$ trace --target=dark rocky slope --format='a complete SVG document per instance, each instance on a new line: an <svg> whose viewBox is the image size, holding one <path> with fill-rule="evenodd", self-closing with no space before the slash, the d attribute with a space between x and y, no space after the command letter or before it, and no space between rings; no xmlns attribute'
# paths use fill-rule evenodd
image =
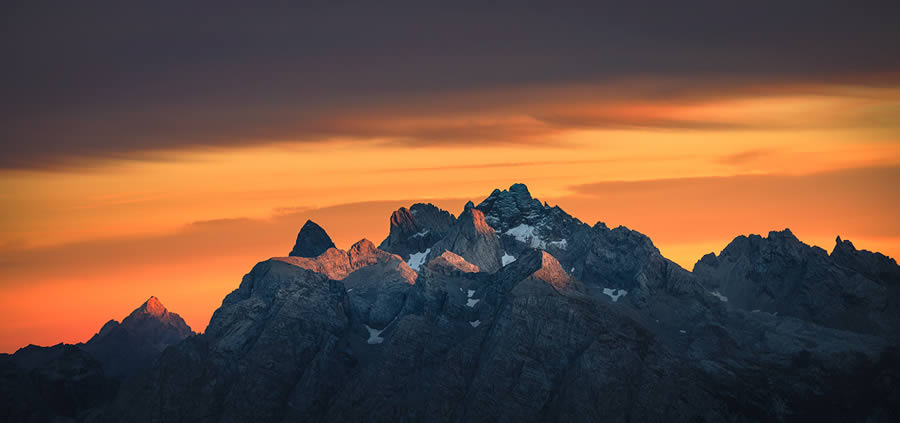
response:
<svg viewBox="0 0 900 423"><path fill-rule="evenodd" d="M788 300L777 296L770 309L760 298L739 293L760 281L817 289L844 313L896 330L885 302L861 301L830 291L829 284L890 286L896 265L884 258L841 246L831 259L788 237L770 236L773 242L731 246L719 257L704 257L695 274L664 258L646 235L622 227L611 229L600 223L591 227L530 197L525 186L515 185L506 191L496 191L478 206L470 205L437 242L412 247L428 254L412 271L407 258L385 252L364 241L354 246L357 258L333 248L312 259L278 258L258 264L215 314L206 333L168 349L152 372L124 388L113 413L131 421L414 421L441 422L474 421L893 421L900 417L897 343L882 332L830 324L829 310L814 309L815 302L791 310ZM398 212L391 219L392 235L381 245L399 252L409 233L422 227L404 224ZM819 274L835 278L814 285ZM756 273L769 263L764 277Z"/></svg>
<svg viewBox="0 0 900 423"><path fill-rule="evenodd" d="M115 401L81 416L81 420L143 422L345 422L424 422L791 421L888 422L900 420L900 367L896 321L897 264L887 257L863 251L840 239L831 255L802 243L786 231L737 239L720 254L704 257L691 273L662 256L647 236L623 227L588 226L559 209L533 199L524 184L493 193L479 205L468 204L458 220L432 206L416 205L391 216L391 235L378 247L364 239L345 251L329 246L323 230L301 231L297 244L318 246L319 255L274 258L257 264L214 314L206 332L165 349L151 368L124 383ZM415 234L441 234L439 240Z"/></svg>
<svg viewBox="0 0 900 423"><path fill-rule="evenodd" d="M193 334L180 316L167 310L157 298L151 297L120 323L114 320L109 321L88 342L75 345L59 344L51 347L27 346L10 355L0 355L0 421L12 422L91 421L103 418L103 407L114 399L121 381L149 367L166 347L180 342Z"/></svg>

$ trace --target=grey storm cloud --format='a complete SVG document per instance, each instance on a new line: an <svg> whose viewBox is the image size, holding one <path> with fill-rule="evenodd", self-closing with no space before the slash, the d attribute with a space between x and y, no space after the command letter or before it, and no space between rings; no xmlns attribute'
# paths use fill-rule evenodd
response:
<svg viewBox="0 0 900 423"><path fill-rule="evenodd" d="M900 67L898 50L900 6L896 1L696 2L547 2L542 5L531 2L454 2L452 7L429 2L366 2L360 5L339 2L280 2L251 7L230 2L69 2L11 1L2 5L0 88L3 136L0 168L53 168L74 159L99 159L157 150L201 146L225 146L276 140L317 141L336 136L430 138L435 143L459 143L472 136L491 137L517 128L416 128L408 134L380 125L347 125L339 116L364 116L387 107L406 105L406 117L439 112L443 98L460 93L517 89L523 87L600 83L637 75L656 75L688 81L686 86L663 87L647 95L664 99L703 87L706 81L725 76L735 81L770 82L813 82L841 76L896 72ZM546 129L524 128L525 132L539 137ZM547 117L547 124L567 124Z"/></svg>

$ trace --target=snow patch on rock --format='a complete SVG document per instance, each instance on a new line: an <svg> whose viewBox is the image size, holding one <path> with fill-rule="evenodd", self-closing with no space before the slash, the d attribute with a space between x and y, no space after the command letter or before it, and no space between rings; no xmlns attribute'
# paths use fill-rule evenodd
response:
<svg viewBox="0 0 900 423"><path fill-rule="evenodd" d="M602 292L611 298L613 302L617 302L620 297L627 295L627 291L622 289L618 289L604 288Z"/></svg>
<svg viewBox="0 0 900 423"><path fill-rule="evenodd" d="M384 329L378 330L371 327L367 325L365 326L369 333L369 337L367 341L368 344L381 344L384 340L384 338L380 336Z"/></svg>
<svg viewBox="0 0 900 423"><path fill-rule="evenodd" d="M505 234L515 237L515 239L521 242L529 244L533 248L540 248L542 249L546 248L546 242L539 237L535 235L535 227L523 223L506 231Z"/></svg>
<svg viewBox="0 0 900 423"><path fill-rule="evenodd" d="M718 292L720 291L717 290L709 292L709 294L717 298L721 301L724 302L728 302L728 298L720 293Z"/></svg>
<svg viewBox="0 0 900 423"><path fill-rule="evenodd" d="M548 244L551 246L554 246L560 249L567 249L567 239L561 239L563 240L556 241L552 241Z"/></svg>
<svg viewBox="0 0 900 423"><path fill-rule="evenodd" d="M466 306L471 308L475 306L480 300L481 299L473 299L471 298L467 300Z"/></svg>
<svg viewBox="0 0 900 423"><path fill-rule="evenodd" d="M421 266L425 262L426 258L430 252L430 247L423 252L419 252L411 254L409 259L407 263L409 267L416 271L419 271Z"/></svg>
<svg viewBox="0 0 900 423"><path fill-rule="evenodd" d="M477 328L481 323L480 320L476 320L474 321L470 321L469 323L473 328Z"/></svg>
<svg viewBox="0 0 900 423"><path fill-rule="evenodd" d="M501 257L502 265L503 266L505 266L515 261L516 261L516 257L510 255L504 251L504 255Z"/></svg>

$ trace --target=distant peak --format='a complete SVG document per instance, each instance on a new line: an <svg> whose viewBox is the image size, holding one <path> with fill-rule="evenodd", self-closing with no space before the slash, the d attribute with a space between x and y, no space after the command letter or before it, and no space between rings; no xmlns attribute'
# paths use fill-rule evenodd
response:
<svg viewBox="0 0 900 423"><path fill-rule="evenodd" d="M831 254L833 255L837 253L853 253L857 251L854 245L850 240L844 240L839 236L836 237L835 245L833 249Z"/></svg>
<svg viewBox="0 0 900 423"><path fill-rule="evenodd" d="M792 232L789 228L785 228L784 230L780 231L770 231L767 238L783 238L788 239L799 240Z"/></svg>
<svg viewBox="0 0 900 423"><path fill-rule="evenodd" d="M491 226L487 224L483 212L475 208L467 208L460 216L460 220L463 221L467 226L470 221L476 232L483 233L493 233L495 232Z"/></svg>
<svg viewBox="0 0 900 423"><path fill-rule="evenodd" d="M164 316L167 312L166 307L161 303L157 297L151 296L148 300L143 303L135 312L151 315L155 317L160 317Z"/></svg>
<svg viewBox="0 0 900 423"><path fill-rule="evenodd" d="M369 239L363 238L355 243L351 246L350 251L354 254L368 254L375 251L377 249L373 243Z"/></svg>
<svg viewBox="0 0 900 423"><path fill-rule="evenodd" d="M294 246L292 250L289 254L291 256L312 258L317 257L330 248L335 246L331 239L323 228L311 220L307 220L299 232Z"/></svg>
<svg viewBox="0 0 900 423"><path fill-rule="evenodd" d="M509 191L511 192L528 195L529 197L531 196L529 191L526 185L522 183L515 183L509 187Z"/></svg>

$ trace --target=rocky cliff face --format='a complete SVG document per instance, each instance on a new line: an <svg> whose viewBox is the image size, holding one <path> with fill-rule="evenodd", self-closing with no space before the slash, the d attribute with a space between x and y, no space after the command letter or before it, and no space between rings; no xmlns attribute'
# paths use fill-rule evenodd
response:
<svg viewBox="0 0 900 423"><path fill-rule="evenodd" d="M574 274L582 270L581 263L584 254L590 246L590 227L568 214L557 206L552 207L532 197L526 186L522 184L514 184L507 190L496 189L484 200L475 207L485 215L485 220L499 235L504 252L503 256L506 263L510 262L531 249L538 248L547 251L557 258L566 270Z"/></svg>
<svg viewBox="0 0 900 423"><path fill-rule="evenodd" d="M308 220L301 229L297 236L295 244L288 256L301 257L317 257L330 248L336 247L331 239L323 228L311 220Z"/></svg>
<svg viewBox="0 0 900 423"><path fill-rule="evenodd" d="M437 242L444 238L456 220L453 215L430 204L416 203L408 209L403 207L392 213L390 220L390 232L387 238L379 245L379 249L398 255L405 261L409 261L413 253L424 257L429 249Z"/></svg>
<svg viewBox="0 0 900 423"><path fill-rule="evenodd" d="M379 249L364 239L345 252L330 246L313 257L277 257L257 264L215 312L206 332L165 349L152 368L124 383L115 402L90 415L98 420L138 422L351 421L459 422L468 421L548 422L661 421L896 421L900 416L900 356L895 307L897 266L890 258L858 250L840 239L831 255L800 242L789 232L775 232L766 237L739 237L719 255L705 256L691 273L663 257L647 236L623 227L610 229L600 222L591 227L533 198L522 184L497 191L479 205L469 204L452 224L434 209L426 213L449 225L427 224L441 238L421 245L407 236L423 229L416 212L398 210L391 219L392 233Z"/></svg>
<svg viewBox="0 0 900 423"><path fill-rule="evenodd" d="M839 241L831 257L825 250L804 244L788 230L770 232L766 238L756 235L738 237L727 246L718 257L713 254L705 256L694 266L694 272L708 288L731 306L749 311L756 311L795 317L828 327L870 334L894 334L899 325L897 285L894 279L896 264L884 257L865 252L857 252L848 241Z"/></svg>
<svg viewBox="0 0 900 423"><path fill-rule="evenodd" d="M460 216L444 237L430 248L426 257L426 262L430 261L447 251L457 254L483 271L492 272L496 271L502 267L502 248L496 233L486 222L482 212L473 208L467 208Z"/></svg>
<svg viewBox="0 0 900 423"><path fill-rule="evenodd" d="M169 312L156 297L151 297L120 323L112 320L105 324L98 333L80 347L102 363L106 375L116 378L129 376L140 370L149 366L156 357L167 347L180 341L193 334L191 329L178 314Z"/></svg>

